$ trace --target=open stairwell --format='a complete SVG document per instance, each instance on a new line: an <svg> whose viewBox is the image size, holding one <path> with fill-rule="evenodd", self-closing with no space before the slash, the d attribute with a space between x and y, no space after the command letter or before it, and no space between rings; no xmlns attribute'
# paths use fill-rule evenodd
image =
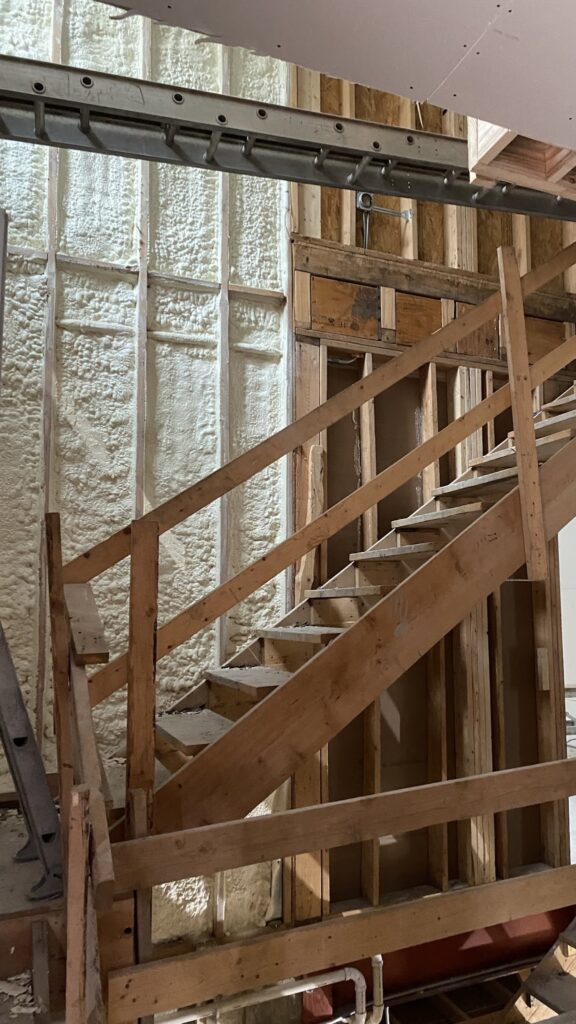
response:
<svg viewBox="0 0 576 1024"><path fill-rule="evenodd" d="M169 767L181 768L156 793L156 830L205 824L246 814L297 768L302 759L322 746L452 628L481 600L524 563L514 433L449 484L435 489L432 499L410 516L393 522L391 531L367 551L350 553L350 564L320 588L307 591L305 600L274 626L260 629L257 639L222 667L205 670L204 677L170 712L157 718L157 756ZM546 525L549 538L576 513L576 443L576 384L535 416L536 446L540 464Z"/></svg>

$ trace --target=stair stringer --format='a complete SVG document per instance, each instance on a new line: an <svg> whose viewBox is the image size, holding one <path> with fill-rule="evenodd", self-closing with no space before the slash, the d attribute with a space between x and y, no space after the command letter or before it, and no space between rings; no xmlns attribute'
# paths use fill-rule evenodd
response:
<svg viewBox="0 0 576 1024"><path fill-rule="evenodd" d="M243 817L293 773L305 758L321 748L463 619L476 604L491 593L525 563L518 486L477 519L327 647L310 660L282 686L241 718L223 738L209 747L161 786L156 794L155 828L160 832ZM551 540L576 514L576 440L571 441L542 467L540 475L546 537Z"/></svg>

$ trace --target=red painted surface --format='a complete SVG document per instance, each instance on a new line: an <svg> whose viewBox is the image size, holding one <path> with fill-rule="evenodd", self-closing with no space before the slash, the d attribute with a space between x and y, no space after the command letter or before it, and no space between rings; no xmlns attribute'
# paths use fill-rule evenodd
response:
<svg viewBox="0 0 576 1024"><path fill-rule="evenodd" d="M543 955L556 939L559 932L570 923L576 912L575 906L527 917L500 925L386 954L384 958L384 992L391 994L487 970L500 965L510 965ZM306 1024L328 1020L332 1014L327 998L320 1000L317 994L304 995L302 1022ZM333 1012L353 1001L354 992L352 983L344 983L332 987ZM354 963L366 976L370 991L371 981L371 968L369 960Z"/></svg>

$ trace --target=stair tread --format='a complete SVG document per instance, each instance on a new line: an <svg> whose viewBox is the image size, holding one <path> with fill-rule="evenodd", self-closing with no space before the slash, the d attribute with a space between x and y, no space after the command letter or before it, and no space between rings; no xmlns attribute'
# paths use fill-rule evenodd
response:
<svg viewBox="0 0 576 1024"><path fill-rule="evenodd" d="M463 495L496 490L504 492L515 484L517 477L517 467L503 468L495 472L461 481L455 481L449 484L437 488L432 492L434 497L442 497L448 495Z"/></svg>
<svg viewBox="0 0 576 1024"><path fill-rule="evenodd" d="M469 461L469 468L473 469L496 468L511 468L517 466L517 454L515 446L506 448ZM562 448L571 438L570 430L564 430L536 440L536 445L538 460L543 462Z"/></svg>
<svg viewBox="0 0 576 1024"><path fill-rule="evenodd" d="M156 728L168 742L182 752L188 755L196 754L210 744L221 738L231 727L233 723L209 709L198 710L160 715L156 720Z"/></svg>
<svg viewBox="0 0 576 1024"><path fill-rule="evenodd" d="M262 698L287 681L290 677L291 673L277 668L261 666L222 668L205 669L204 675L208 681L218 683L249 694L258 698Z"/></svg>
<svg viewBox="0 0 576 1024"><path fill-rule="evenodd" d="M303 626L281 626L265 628L259 630L259 636L265 639L285 640L299 642L305 642L322 644L341 634L345 630L340 627L305 625Z"/></svg>
<svg viewBox="0 0 576 1024"><path fill-rule="evenodd" d="M535 432L537 437L541 437L550 434L567 427L576 428L576 410L563 413L538 422L535 426Z"/></svg>
<svg viewBox="0 0 576 1024"><path fill-rule="evenodd" d="M478 502L457 507L413 516L393 521L392 528L403 531L413 529L420 529L424 527L431 529L441 529L446 525L474 519L484 511L482 502Z"/></svg>
<svg viewBox="0 0 576 1024"><path fill-rule="evenodd" d="M417 559L426 558L435 553L438 549L437 545L429 542L410 545L400 546L354 553L349 556L351 561L359 562L364 561L404 561L412 559Z"/></svg>
<svg viewBox="0 0 576 1024"><path fill-rule="evenodd" d="M367 586L349 587L341 587L313 589L305 591L305 597L310 600L348 598L361 598L375 596L380 596L390 588L373 585L365 585Z"/></svg>
<svg viewBox="0 0 576 1024"><path fill-rule="evenodd" d="M545 975L539 975L537 967L532 975L526 980L525 987L528 992L549 1007L559 1013L576 1010L576 978L567 973L553 973Z"/></svg>
<svg viewBox="0 0 576 1024"><path fill-rule="evenodd" d="M561 396L554 400L542 406L542 410L548 412L564 412L576 410L576 392L569 395Z"/></svg>

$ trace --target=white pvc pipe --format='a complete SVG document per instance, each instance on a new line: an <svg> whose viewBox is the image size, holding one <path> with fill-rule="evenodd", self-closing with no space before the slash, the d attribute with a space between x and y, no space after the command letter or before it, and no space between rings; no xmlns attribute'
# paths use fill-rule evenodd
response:
<svg viewBox="0 0 576 1024"><path fill-rule="evenodd" d="M373 1002L371 1011L365 1018L365 1024L380 1024L386 1013L386 1024L388 1024L389 1018L388 1012L384 1005L383 986L383 959L381 955L376 955L371 958L373 983ZM353 1016L333 1018L325 1024L356 1024L357 1019L356 1014L351 1015Z"/></svg>
<svg viewBox="0 0 576 1024"><path fill-rule="evenodd" d="M355 1011L350 1020L355 1024L380 1024L383 1014L382 956L374 956L372 960L374 1001L371 1013L367 1016L366 1005L366 981L361 972L352 966L319 975L298 980L289 980L256 992L247 992L240 995L203 1004L174 1015L163 1015L156 1018L160 1024L189 1024L222 1013L325 987L338 982L353 981L355 988Z"/></svg>

